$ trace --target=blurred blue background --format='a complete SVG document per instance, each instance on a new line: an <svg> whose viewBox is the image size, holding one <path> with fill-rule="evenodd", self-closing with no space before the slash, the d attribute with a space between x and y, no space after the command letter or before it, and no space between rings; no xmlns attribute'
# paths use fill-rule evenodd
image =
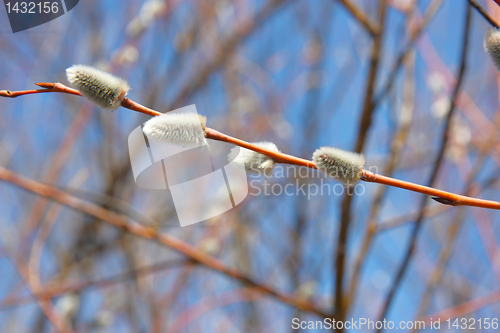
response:
<svg viewBox="0 0 500 333"><path fill-rule="evenodd" d="M0 8L0 89L19 90L36 89L35 82L67 82L64 70L74 64L86 64L107 70L130 82L128 98L162 112L193 104L207 117L209 127L247 141L273 141L282 152L310 160L316 148L327 145L355 151L365 100L376 100L363 148L369 170L426 185L436 159L460 65L467 0L386 0L386 16L381 22L379 1L348 1L364 12L375 27L382 27L379 63L372 69L374 37L340 0L303 1L86 0L58 19L29 30L12 34L5 10ZM311 184L336 186L335 180L290 172L267 178L248 178L256 188L291 185L294 190L305 183L306 193L251 195L235 209L192 227L180 228L169 191L143 190L133 182L127 146L128 134L149 117L129 110L103 111L78 96L52 93L0 99L0 166L40 182L52 184L82 198L188 242L274 289L305 299L326 312L334 314L337 251L344 195L310 194ZM228 276L189 262L172 249L133 235L84 214L1 182L0 192L0 332L48 332L54 329L33 297L29 283L21 278L19 270L26 266L39 271L43 285L72 286L85 280L87 284L52 296L51 303L76 332L292 332L292 319L323 320L259 292L244 293L246 286ZM443 206L429 201L410 264L384 318L397 323L448 314L440 312L464 304L468 306L459 318L496 318L500 310L499 220L497 211ZM423 195L395 188L360 182L363 192L351 201L343 277L346 318L378 320L405 254ZM465 74L452 119L443 161L434 187L499 201L499 139L498 72L483 48L483 36L490 25L473 9ZM489 0L479 2L499 22L498 5ZM376 228L367 251L362 251L370 223ZM375 72L373 93L367 94L370 70ZM358 283L352 283L357 261L362 262ZM424 23L422 31L413 43L411 34ZM408 49L404 63L396 67L399 56ZM306 331L321 332L329 330L319 328ZM374 331L365 327L356 331Z"/></svg>

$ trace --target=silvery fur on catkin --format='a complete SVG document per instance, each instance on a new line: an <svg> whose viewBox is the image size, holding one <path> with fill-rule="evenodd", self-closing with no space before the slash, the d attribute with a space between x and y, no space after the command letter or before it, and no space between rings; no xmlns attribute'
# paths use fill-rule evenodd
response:
<svg viewBox="0 0 500 333"><path fill-rule="evenodd" d="M69 82L87 98L104 109L117 109L125 97L129 89L127 82L120 78L116 77L111 74L89 66L83 65L74 65L66 70L66 74Z"/></svg>

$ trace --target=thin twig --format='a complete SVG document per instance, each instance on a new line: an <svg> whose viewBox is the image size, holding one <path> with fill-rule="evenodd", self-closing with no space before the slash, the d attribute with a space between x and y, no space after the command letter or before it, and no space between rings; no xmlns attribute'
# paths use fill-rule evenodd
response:
<svg viewBox="0 0 500 333"><path fill-rule="evenodd" d="M363 170L363 174L360 180L387 185L433 196L440 199L449 200L440 202L450 205L459 206L474 206L493 209L500 209L500 202L472 198L433 188L376 174L367 170ZM312 161L279 152L268 150L248 142L230 136L215 130L207 127L205 129L206 137L209 139L231 143L254 151L270 157L276 161L274 162L301 166L316 169L318 169ZM148 108L127 98L124 105L131 110L149 115L163 115L159 112ZM59 83L44 83L44 85L58 86L57 91L55 91L51 88L40 91L42 92L57 92L74 94L70 89ZM29 89L27 91L17 91L12 93L20 96L34 93ZM127 107L131 105L134 107Z"/></svg>
<svg viewBox="0 0 500 333"><path fill-rule="evenodd" d="M372 117L375 106L373 99L378 70L381 57L385 15L387 7L385 0L380 0L379 19L381 26L380 30L374 40L372 51L370 58L370 68L367 80L365 95L362 111L361 119L359 124L358 135L354 151L358 153L362 153L367 134L372 122Z"/></svg>
<svg viewBox="0 0 500 333"><path fill-rule="evenodd" d="M361 153L365 144L369 128L371 127L373 111L375 110L375 105L373 102L373 97L381 55L387 5L385 0L379 0L379 20L380 28L374 39L372 51L370 59L370 65L361 117L359 127L357 140L354 152ZM341 208L341 215L337 246L335 256L336 260L334 265L336 281L335 282L335 310L339 320L343 321L346 314L346 308L343 296L343 286L345 262L346 251L349 227L351 220L351 208L353 196L347 194L342 201Z"/></svg>
<svg viewBox="0 0 500 333"><path fill-rule="evenodd" d="M396 81L396 76L399 70L406 59L409 55L413 48L417 39L430 22L441 6L443 0L436 0L429 5L424 15L422 20L418 26L411 32L410 37L408 43L404 49L399 55L396 61L393 66L391 71L385 84L380 91L376 96L373 103L375 107L378 106L391 90Z"/></svg>
<svg viewBox="0 0 500 333"><path fill-rule="evenodd" d="M73 331L69 326L64 317L57 310L52 302L53 301L49 298L41 296L36 296L35 299L37 303L48 320L54 327L58 333L72 333ZM37 292L32 287L29 280L28 266L22 257L18 253L13 253L12 256L15 261L17 270L21 278L26 284L32 293L34 294Z"/></svg>
<svg viewBox="0 0 500 333"><path fill-rule="evenodd" d="M378 224L376 230L377 233L385 232L385 231L411 223L415 223L416 219L418 219L419 211L415 210L415 211L402 215L397 216L384 221ZM425 207L424 212L424 218L432 218L445 212L453 208L453 206L443 205L430 205ZM481 184L475 183L472 186L477 189L476 193L480 193L485 190L492 186L498 180L499 176L499 172L496 172L488 179L482 182Z"/></svg>
<svg viewBox="0 0 500 333"><path fill-rule="evenodd" d="M443 198L447 205L457 206L473 206L500 210L500 202L493 201L474 198L444 191L427 186L420 185L376 174L366 170L363 170L362 180L369 182L373 182L409 190L427 195L436 196L432 198L441 203L445 202L438 200Z"/></svg>
<svg viewBox="0 0 500 333"><path fill-rule="evenodd" d="M470 4L471 5L495 28L499 29L500 27L498 24L487 12L476 0L468 0Z"/></svg>
<svg viewBox="0 0 500 333"><path fill-rule="evenodd" d="M467 6L463 36L463 43L461 53L460 67L455 88L452 95L450 108L447 117L440 148L428 183L430 187L434 184L441 166L445 150L448 140L448 134L450 127L452 117L456 108L456 100L462 84L465 72L467 59L467 52L469 39L471 18L471 6ZM423 223L424 211L428 198L427 196L422 199L420 207L420 214L414 226L409 245L406 251L403 262L399 268L393 283L384 303L384 304L378 320L384 320L391 305L395 294L399 288L412 257L419 232ZM441 197L440 198L448 199L459 205L464 198L450 197ZM500 203L497 202L495 206L500 208ZM376 331L381 333L381 328Z"/></svg>
<svg viewBox="0 0 500 333"><path fill-rule="evenodd" d="M418 217L419 212L416 210L407 214L401 215L385 220L376 225L375 233L379 234L392 229L403 226L410 223L413 223ZM434 205L432 206L427 206L425 209L425 218L429 218L434 217L443 213L447 211L452 208L452 206L444 205Z"/></svg>
<svg viewBox="0 0 500 333"><path fill-rule="evenodd" d="M486 295L473 300L471 300L451 308L449 308L427 316L421 319L428 323L429 323L431 319L434 321L440 319L446 320L465 316L493 304L500 302L500 290L497 290Z"/></svg>
<svg viewBox="0 0 500 333"><path fill-rule="evenodd" d="M359 7L354 3L350 0L337 0L343 4L346 8L372 36L376 36L379 32L380 28L375 22L373 22L363 9Z"/></svg>
<svg viewBox="0 0 500 333"><path fill-rule="evenodd" d="M153 117L156 116L163 114L159 112L146 107L129 99L130 98L124 98L124 99L121 104L124 107L131 110L135 111L140 112Z"/></svg>
<svg viewBox="0 0 500 333"><path fill-rule="evenodd" d="M83 95L80 92L72 88L68 87L61 83L51 83L46 82L42 83L34 83L37 85L45 89L18 91L0 90L0 97L16 98L16 97L33 94L44 93L49 93L54 92L59 93L63 93L81 96ZM125 108L152 116L157 116L163 114L159 112L148 108L131 100L125 97L121 104Z"/></svg>
<svg viewBox="0 0 500 333"><path fill-rule="evenodd" d="M317 308L306 300L300 299L277 291L265 284L262 284L248 277L236 269L229 267L222 261L183 241L168 234L159 232L153 228L145 226L134 221L128 221L125 217L73 196L52 186L46 185L24 177L7 169L0 167L0 179L4 180L29 191L45 197L51 198L63 204L114 225L121 229L141 237L154 240L175 250L185 255L194 261L212 269L232 277L246 284L254 287L261 292L270 295L283 302L308 312L314 313L324 318L331 318L331 315Z"/></svg>

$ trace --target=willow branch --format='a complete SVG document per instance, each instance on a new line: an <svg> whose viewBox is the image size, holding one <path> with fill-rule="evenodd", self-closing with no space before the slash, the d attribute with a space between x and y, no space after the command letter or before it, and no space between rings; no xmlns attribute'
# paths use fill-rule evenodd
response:
<svg viewBox="0 0 500 333"><path fill-rule="evenodd" d="M500 202L479 199L465 196L421 185L376 174L367 170L363 170L362 181L377 183L391 186L433 196L433 199L443 204L455 206L473 206L494 209L500 209ZM318 169L312 161L304 159L283 153L271 151L237 138L225 134L213 129L206 127L205 132L208 139L230 143L268 156L278 163L294 165L315 169ZM7 97L14 97L32 94L54 92L65 93L75 95L81 95L79 92L60 83L38 83L38 85L49 88L37 90L14 91L0 90L0 96ZM162 113L148 108L127 98L121 104L125 108L151 116L163 115Z"/></svg>
<svg viewBox="0 0 500 333"><path fill-rule="evenodd" d="M376 104L373 103L373 99L382 51L383 34L385 25L385 19L387 8L386 0L379 0L378 17L380 28L374 39L370 60L370 65L364 99L361 118L360 117L359 128L355 148L355 153L361 153L365 144L368 133L372 123L372 119ZM335 272L335 310L340 320L344 320L347 310L347 301L344 300L343 293L345 262L347 244L349 228L351 220L351 208L353 199L353 195L345 195L341 204L341 214L337 245L334 256L336 258L334 266Z"/></svg>
<svg viewBox="0 0 500 333"><path fill-rule="evenodd" d="M468 0L470 4L494 27L498 29L500 29L500 27L499 25L487 12L476 0Z"/></svg>
<svg viewBox="0 0 500 333"><path fill-rule="evenodd" d="M36 295L36 292L38 291L30 284L29 277L28 266L22 257L18 253L13 253L12 256L15 262L17 270L20 276L23 281L27 286L32 293L35 294L35 299L37 303L46 317L49 322L53 325L57 332L64 333L72 333L74 332L69 326L65 319L61 315L54 306L51 299L44 297Z"/></svg>
<svg viewBox="0 0 500 333"><path fill-rule="evenodd" d="M27 95L43 93L51 93L51 92L68 94L82 96L80 92L72 88L68 87L61 83L51 83L46 82L42 83L34 83L44 89L18 91L0 90L0 97L16 98L17 97ZM121 105L125 108L152 116L156 116L161 115L161 113L146 107L133 101L128 98L124 98Z"/></svg>
<svg viewBox="0 0 500 333"><path fill-rule="evenodd" d="M324 312L305 300L279 292L266 284L262 284L248 277L236 269L229 267L222 261L209 255L201 250L183 241L165 233L160 233L156 229L142 225L134 221L129 221L123 216L73 196L52 186L46 185L24 177L7 169L0 167L0 179L13 184L24 189L45 197L51 198L65 205L87 214L101 220L109 223L123 230L144 238L154 240L175 250L185 255L195 262L220 272L255 288L262 293L270 295L283 302L305 311L314 313L324 318L332 318L330 314Z"/></svg>
<svg viewBox="0 0 500 333"><path fill-rule="evenodd" d="M180 106L182 102L188 98L192 93L206 84L210 75L228 61L229 58L234 54L234 50L260 25L279 8L287 2L286 0L270 0L256 13L252 23L249 22L239 25L236 31L216 49L216 54L212 60L203 67L195 71L191 77L186 81L191 83L187 85L180 91L175 100L169 105L175 108Z"/></svg>

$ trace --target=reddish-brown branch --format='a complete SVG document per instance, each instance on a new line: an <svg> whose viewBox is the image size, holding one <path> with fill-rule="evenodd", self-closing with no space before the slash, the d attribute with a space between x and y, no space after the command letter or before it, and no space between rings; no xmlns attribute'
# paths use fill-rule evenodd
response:
<svg viewBox="0 0 500 333"><path fill-rule="evenodd" d="M415 59L414 52L410 52L411 56L407 57L404 64L406 71L402 89L403 98L401 112L399 118L399 124L398 128L393 134L390 146L390 153L383 169L384 174L390 176L395 170L400 159L400 155L404 147L409 131L412 122L414 105L414 79ZM357 292L363 266L368 257L368 253L372 245L372 241L377 231L377 218L380 213L385 194L388 186L380 186L376 191L369 212L366 225L366 231L362 242L361 248L354 262L350 280L349 293L345 298L347 311L356 299L356 292ZM440 205L440 208L447 207ZM415 6L414 3L411 7Z"/></svg>
<svg viewBox="0 0 500 333"><path fill-rule="evenodd" d="M128 98L124 98L124 99L121 104L121 106L125 107L125 108L145 114L151 116L157 116L163 114L159 112L148 108L140 104L133 101Z"/></svg>
<svg viewBox="0 0 500 333"><path fill-rule="evenodd" d="M378 13L379 29L374 38L370 59L370 64L364 96L364 99L355 148L356 153L362 153L367 138L369 129L371 128L372 120L376 105L373 100L381 56L383 50L382 46L385 27L385 20L387 9L387 4L385 0L381 0L378 4ZM334 304L336 313L341 321L345 319L348 305L344 296L344 283L346 251L349 231L349 227L351 223L351 208L353 199L353 195L345 195L341 204L341 212L337 246L334 255L336 259L334 264L335 284L335 295ZM344 332L341 328L340 332Z"/></svg>
<svg viewBox="0 0 500 333"><path fill-rule="evenodd" d="M67 132L51 163L44 179L44 183L54 183L57 179L61 170L68 159L71 150L83 131L92 114L91 109L87 103L82 107ZM34 286L40 283L35 281L39 279L39 260L41 260L41 250L52 225L56 219L58 208L53 206L43 220L37 236L32 246L32 254L30 258L29 270L30 280ZM40 216L44 215L43 213L49 203L45 198L38 197L33 205L25 222L22 233L23 245L20 252L23 256L27 256L29 249L29 243L28 239L33 235L40 223Z"/></svg>
<svg viewBox="0 0 500 333"><path fill-rule="evenodd" d="M379 105L382 101L389 93L392 89L396 81L396 77L402 65L408 57L413 49L417 40L421 35L424 30L428 25L434 17L437 12L441 6L443 0L436 0L428 6L422 19L414 29L410 33L410 38L408 43L404 49L399 55L392 68L385 83L380 91L374 99L375 106Z"/></svg>
<svg viewBox="0 0 500 333"><path fill-rule="evenodd" d="M13 254L13 258L16 264L17 270L21 278L26 284L32 293L35 294L36 296L36 301L42 310L42 311L48 320L53 325L57 332L64 333L68 332L69 333L74 332L69 326L65 319L55 308L53 304L51 299L41 296L36 295L36 294L37 292L30 283L29 280L28 266L25 262L23 258L17 254Z"/></svg>
<svg viewBox="0 0 500 333"><path fill-rule="evenodd" d="M253 286L256 290L272 296L281 301L304 311L314 313L325 318L331 318L331 315L317 308L306 300L300 299L277 291L265 284L262 284L248 277L236 269L229 267L222 261L209 255L201 250L183 241L165 233L160 233L155 229L138 223L134 221L129 221L123 216L73 196L52 186L46 185L24 177L0 166L0 179L9 182L36 194L51 198L63 204L85 213L141 237L154 240L162 244L172 248L185 255L194 261L212 269L218 271L234 278L242 282L247 285Z"/></svg>
<svg viewBox="0 0 500 333"><path fill-rule="evenodd" d="M344 5L347 9L359 22L370 34L374 36L378 34L380 27L370 19L370 17L363 10L350 0L337 0Z"/></svg>

